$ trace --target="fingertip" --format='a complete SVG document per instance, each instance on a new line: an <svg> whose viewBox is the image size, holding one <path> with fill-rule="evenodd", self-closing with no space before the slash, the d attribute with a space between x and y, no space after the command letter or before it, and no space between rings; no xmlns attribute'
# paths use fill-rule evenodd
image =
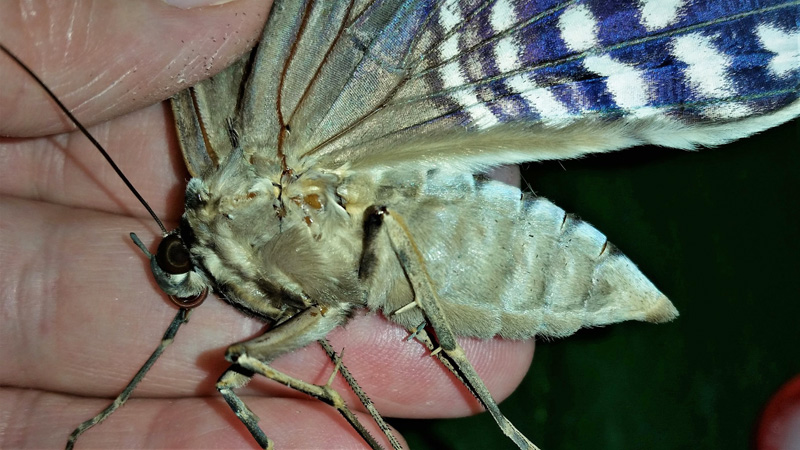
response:
<svg viewBox="0 0 800 450"><path fill-rule="evenodd" d="M161 0L138 2L21 2L6 10L0 18L0 40L24 61L85 125L89 126L160 101L218 72L249 50L258 40L271 4L260 0L238 0L212 7L184 9L171 6ZM0 57L0 79L4 79L4 88L0 94L0 135L20 137L48 135L73 128L39 86L8 58ZM205 0L207 4L220 2Z"/></svg>

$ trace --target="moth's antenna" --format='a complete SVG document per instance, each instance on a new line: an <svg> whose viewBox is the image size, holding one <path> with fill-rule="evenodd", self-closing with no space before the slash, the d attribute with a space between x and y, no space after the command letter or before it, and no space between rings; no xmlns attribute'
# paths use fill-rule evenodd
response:
<svg viewBox="0 0 800 450"><path fill-rule="evenodd" d="M161 221L149 205L119 168L103 147L66 107L59 99L37 75L12 52L0 43L0 48L38 83L41 87L57 105L61 110L97 149L129 189L145 208L156 222L164 234L168 233Z"/></svg>

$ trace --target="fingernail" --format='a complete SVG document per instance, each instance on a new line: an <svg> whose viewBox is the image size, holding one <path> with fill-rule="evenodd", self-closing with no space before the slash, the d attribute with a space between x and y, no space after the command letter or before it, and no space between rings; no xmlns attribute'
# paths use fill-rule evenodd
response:
<svg viewBox="0 0 800 450"><path fill-rule="evenodd" d="M165 3L171 6L183 9L188 9L207 6L212 6L219 5L231 2L232 0L161 0Z"/></svg>

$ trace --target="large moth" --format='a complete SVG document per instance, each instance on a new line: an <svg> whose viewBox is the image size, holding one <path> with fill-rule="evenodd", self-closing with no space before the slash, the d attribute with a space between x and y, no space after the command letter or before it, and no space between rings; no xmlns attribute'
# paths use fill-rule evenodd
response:
<svg viewBox="0 0 800 450"><path fill-rule="evenodd" d="M795 9L790 9L788 10L792 12L796 15L796 13ZM267 432L270 433L271 429L271 428L267 426ZM296 127L295 126L295 131L297 131ZM792 15L788 16L791 17L791 16ZM795 87L796 89L796 84ZM794 8L796 8L795 6Z"/></svg>

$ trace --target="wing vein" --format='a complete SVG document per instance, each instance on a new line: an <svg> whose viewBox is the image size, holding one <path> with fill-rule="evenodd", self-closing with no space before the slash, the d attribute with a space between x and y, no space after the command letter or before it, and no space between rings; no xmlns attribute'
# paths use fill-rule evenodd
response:
<svg viewBox="0 0 800 450"><path fill-rule="evenodd" d="M313 85L318 78L330 55L342 36L347 25L349 25L348 21L353 5L353 0L350 0L349 5L344 15L344 19L341 24L334 39L333 39L316 69L314 74L310 79L289 117L289 121L290 123L296 113L307 99Z"/></svg>
<svg viewBox="0 0 800 450"><path fill-rule="evenodd" d="M283 147L287 131L286 125L287 123L284 119L282 112L282 96L288 70L289 66L295 55L300 38L293 40L291 48L283 65L280 78L277 89L276 98L276 112L280 126L277 142L277 153L280 160L283 172L288 170L285 153ZM303 18L297 33L298 38L303 35L308 22L308 20L314 1L312 0L306 4L306 7L303 13Z"/></svg>

